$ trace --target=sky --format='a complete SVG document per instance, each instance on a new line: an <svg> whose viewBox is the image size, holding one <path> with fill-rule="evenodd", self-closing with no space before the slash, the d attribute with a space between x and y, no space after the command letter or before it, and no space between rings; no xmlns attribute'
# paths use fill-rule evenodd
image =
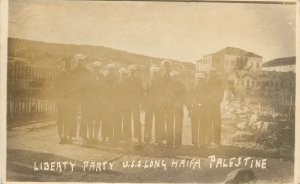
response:
<svg viewBox="0 0 300 184"><path fill-rule="evenodd" d="M264 61L282 57L295 56L295 49L296 5L268 4L233 3L178 2L113 2L45 0L9 0L9 36L14 37L56 43L64 43L94 45L104 46L129 52L151 56L172 59L189 62L194 62L206 55L222 49L227 46L236 47L261 55Z"/></svg>

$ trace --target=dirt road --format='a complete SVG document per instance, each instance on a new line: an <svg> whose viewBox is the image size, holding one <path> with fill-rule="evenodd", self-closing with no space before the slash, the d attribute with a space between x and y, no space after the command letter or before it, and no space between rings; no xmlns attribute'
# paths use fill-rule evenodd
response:
<svg viewBox="0 0 300 184"><path fill-rule="evenodd" d="M78 137L72 144L58 144L57 130L55 125L55 121L50 121L12 128L8 130L7 171L7 181L65 181L100 182L177 182L217 183L222 182L226 179L229 172L238 169L235 167L226 167L210 168L211 161L208 156L214 155L219 158L246 157L251 157L251 159L267 159L267 169L251 168L257 178L257 183L291 183L293 180L293 161L280 159L279 155L275 152L248 148L234 147L228 144L231 142L228 140L234 129L227 127L226 122L223 122L223 135L222 133L223 146L215 148L211 147L194 149L190 144L190 124L186 118L184 125L183 135L184 141L184 146L180 149L160 147L154 144L143 145L141 146L136 144L126 145L122 144L117 147L107 144L88 145ZM76 162L73 172L69 166L60 172L57 166L58 162ZM41 170L35 171L35 165L40 168L40 163L45 170L45 162L50 164L49 171ZM172 162L177 161L180 163L183 159L186 164L184 167L172 167ZM92 162L98 163L101 170L96 171L90 168ZM112 169L107 168L103 170L103 162L109 162L114 164ZM127 161L130 163L135 160L134 168L124 167ZM186 162L194 162L201 161L201 167ZM161 163L155 168L150 166L151 162ZM54 162L53 171L51 169L51 162ZM248 168L241 165L239 168ZM141 162L140 168L137 161ZM88 166L83 165L88 162ZM164 162L167 168L164 168Z"/></svg>

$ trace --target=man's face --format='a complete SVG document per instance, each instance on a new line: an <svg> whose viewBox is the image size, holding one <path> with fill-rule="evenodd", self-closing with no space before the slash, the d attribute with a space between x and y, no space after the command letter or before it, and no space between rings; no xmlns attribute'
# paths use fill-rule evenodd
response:
<svg viewBox="0 0 300 184"><path fill-rule="evenodd" d="M93 69L96 74L100 73L102 68L102 65L97 65L99 66L94 66Z"/></svg>
<svg viewBox="0 0 300 184"><path fill-rule="evenodd" d="M164 63L163 66L162 66L165 74L169 74L170 72L171 67L169 63Z"/></svg>
<svg viewBox="0 0 300 184"><path fill-rule="evenodd" d="M216 78L217 74L215 70L211 71L209 73L210 78Z"/></svg>
<svg viewBox="0 0 300 184"><path fill-rule="evenodd" d="M159 78L160 74L160 72L156 71L157 72L152 72L152 78L155 79Z"/></svg>
<svg viewBox="0 0 300 184"><path fill-rule="evenodd" d="M179 80L179 75L173 75L171 78L174 80Z"/></svg>
<svg viewBox="0 0 300 184"><path fill-rule="evenodd" d="M136 70L135 69L131 69L130 72L130 76L136 76Z"/></svg>
<svg viewBox="0 0 300 184"><path fill-rule="evenodd" d="M203 78L199 77L196 77L196 81L199 82L203 81Z"/></svg>
<svg viewBox="0 0 300 184"><path fill-rule="evenodd" d="M81 68L83 68L87 69L89 65L88 66L88 61L86 60L82 60L78 62L78 66L79 64Z"/></svg>
<svg viewBox="0 0 300 184"><path fill-rule="evenodd" d="M128 74L127 73L123 73L121 74L120 75L121 79L125 79L128 78Z"/></svg>
<svg viewBox="0 0 300 184"><path fill-rule="evenodd" d="M108 71L108 75L113 76L115 76L117 72L115 68L110 68Z"/></svg>
<svg viewBox="0 0 300 184"><path fill-rule="evenodd" d="M65 62L64 67L65 72L66 71L70 71L71 69L71 63L69 62Z"/></svg>

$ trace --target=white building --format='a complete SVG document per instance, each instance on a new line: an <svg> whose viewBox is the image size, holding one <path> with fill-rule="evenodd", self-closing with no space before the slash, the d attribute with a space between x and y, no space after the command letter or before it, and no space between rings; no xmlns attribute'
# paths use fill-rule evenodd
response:
<svg viewBox="0 0 300 184"><path fill-rule="evenodd" d="M295 74L296 67L296 57L287 57L285 58L280 58L276 59L263 63L263 70L268 71L285 72L294 72Z"/></svg>
<svg viewBox="0 0 300 184"><path fill-rule="evenodd" d="M237 48L231 47L227 47L217 52L207 55L204 56L201 60L197 61L197 71L204 71L208 70L208 68L212 67L216 68L218 72L226 73L230 73L236 70L256 71L260 71L262 68L262 56Z"/></svg>

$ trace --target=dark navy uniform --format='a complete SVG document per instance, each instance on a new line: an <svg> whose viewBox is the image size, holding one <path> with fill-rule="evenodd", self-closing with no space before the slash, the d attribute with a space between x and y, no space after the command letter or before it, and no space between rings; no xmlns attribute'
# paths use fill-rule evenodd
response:
<svg viewBox="0 0 300 184"><path fill-rule="evenodd" d="M74 77L72 72L70 71L64 71L57 75L55 82L55 87L57 112L58 112L57 116L58 134L59 132L60 143L63 143L67 141L72 139L72 137L76 136L76 126L75 121L77 109L76 106L76 94Z"/></svg>
<svg viewBox="0 0 300 184"><path fill-rule="evenodd" d="M88 139L87 132L87 125L89 121L92 121L91 109L92 105L92 92L91 87L93 83L93 80L91 72L89 71L81 65L79 65L76 69L74 73L76 76L76 86L78 93L78 104L80 108L81 116L80 130L79 133L80 137L86 140Z"/></svg>
<svg viewBox="0 0 300 184"><path fill-rule="evenodd" d="M162 117L159 119L163 119L162 120L159 125L160 127L159 135L160 137L160 141L166 140L168 142L166 142L168 146L173 146L174 140L174 119L172 106L172 102L174 94L173 87L173 82L169 74L165 73L166 74L162 74L161 89L161 95Z"/></svg>
<svg viewBox="0 0 300 184"><path fill-rule="evenodd" d="M131 115L133 120L134 126L134 138L137 138L139 142L141 142L142 132L140 117L140 111L143 95L143 86L141 81L139 77L136 75L135 71L136 70L131 68L130 71L130 76L128 80L129 82L128 87L129 85L129 91L130 95L129 97L130 103L129 101L130 109L130 117Z"/></svg>
<svg viewBox="0 0 300 184"><path fill-rule="evenodd" d="M155 139L157 143L160 139L159 135L160 129L159 123L161 123L163 118L162 117L162 111L161 98L162 100L161 93L161 87L162 83L160 73L160 69L158 68L153 68L152 75L152 76L147 83L145 87L145 92L144 96L143 107L145 111L145 122L144 141L147 143L151 142L152 138L152 130L153 122L155 122Z"/></svg>
<svg viewBox="0 0 300 184"><path fill-rule="evenodd" d="M172 92L173 90L171 101L171 118L169 123L170 123L167 127L167 143L169 142L170 146L171 145L175 144L176 147L180 147L182 143L182 131L183 121L184 115L183 108L185 101L186 96L186 92L184 84L176 78L178 76L174 76L173 78L172 76Z"/></svg>
<svg viewBox="0 0 300 184"><path fill-rule="evenodd" d="M213 128L212 126L213 141L214 143L219 144L221 143L221 116L220 103L222 102L224 94L224 90L223 86L222 81L216 74L213 74L209 79L208 81L209 89L210 92L208 98L209 96L208 112L209 112L208 116L209 120L212 124Z"/></svg>
<svg viewBox="0 0 300 184"><path fill-rule="evenodd" d="M96 100L94 101L95 113L95 118L94 135L94 140L96 141L97 138L101 127L101 130L103 130L104 119L105 111L105 91L104 87L105 87L104 81L104 77L101 72L96 75L95 88L95 96ZM102 138L102 133L101 136Z"/></svg>
<svg viewBox="0 0 300 184"><path fill-rule="evenodd" d="M207 81L203 75L202 77L198 77L195 87L191 89L188 95L188 106L189 115L191 119L192 137L192 143L196 147L198 147L199 143L201 145L206 144L210 144L212 138L211 135L211 123L208 119L207 114L209 110L208 111L209 98L208 100L209 91Z"/></svg>
<svg viewBox="0 0 300 184"><path fill-rule="evenodd" d="M116 117L117 119L114 125L114 139L117 144L121 139L128 143L131 142L132 138L131 123L131 108L130 110L131 103L130 105L131 92L129 84L129 79L122 75L116 87L115 99L116 98L117 99L116 108Z"/></svg>
<svg viewBox="0 0 300 184"><path fill-rule="evenodd" d="M105 142L108 137L109 141L113 141L114 133L114 128L116 124L117 126L117 112L116 108L117 108L118 99L116 98L117 94L116 95L117 90L117 86L119 79L116 74L113 68L111 70L108 75L104 78L104 108L105 110L102 134L103 139Z"/></svg>
<svg viewBox="0 0 300 184"><path fill-rule="evenodd" d="M83 117L84 117L87 124L88 132L88 136L89 142L96 142L99 129L99 114L101 111L101 105L99 101L98 88L98 81L96 76L91 73L89 73L87 77L87 79L85 83L85 86L88 91L86 92L85 93L84 99L82 103Z"/></svg>

